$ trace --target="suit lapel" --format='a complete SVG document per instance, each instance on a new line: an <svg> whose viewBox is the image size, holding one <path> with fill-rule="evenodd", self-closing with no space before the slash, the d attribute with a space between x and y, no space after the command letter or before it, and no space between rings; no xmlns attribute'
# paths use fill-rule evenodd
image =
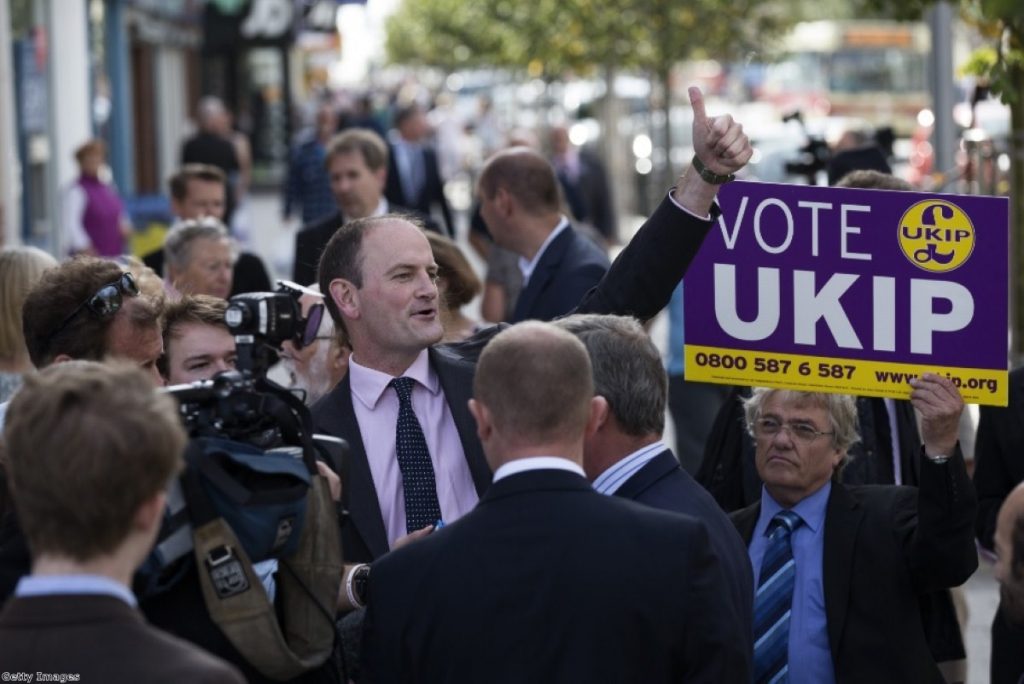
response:
<svg viewBox="0 0 1024 684"><path fill-rule="evenodd" d="M347 373L336 388L326 397L321 420L316 421L317 428L348 441L350 452L342 465L343 501L349 513L349 524L354 526L375 559L389 551L386 531L378 499L361 434L352 404L350 381Z"/></svg>
<svg viewBox="0 0 1024 684"><path fill-rule="evenodd" d="M838 653L838 649L844 626L848 605L858 531L865 513L840 483L833 483L826 511L823 556L823 590L830 648L834 659Z"/></svg>
<svg viewBox="0 0 1024 684"><path fill-rule="evenodd" d="M538 301L542 293L555 274L574 237L573 228L569 226L548 245L531 275L527 286L519 295L512 320L517 321L526 320Z"/></svg>
<svg viewBox="0 0 1024 684"><path fill-rule="evenodd" d="M618 496L629 499L634 500L643 492L664 477L675 471L679 466L671 450L666 449L657 455L625 482L621 486L615 493Z"/></svg>
<svg viewBox="0 0 1024 684"><path fill-rule="evenodd" d="M491 483L492 475L476 433L476 423L468 408L468 401L472 396L474 365L456 358L432 346L428 351L431 364L437 373L456 427L477 493L481 496Z"/></svg>
<svg viewBox="0 0 1024 684"><path fill-rule="evenodd" d="M749 547L760 512L761 504L759 499L757 502L747 507L734 512L729 515L730 519L736 527L746 546Z"/></svg>

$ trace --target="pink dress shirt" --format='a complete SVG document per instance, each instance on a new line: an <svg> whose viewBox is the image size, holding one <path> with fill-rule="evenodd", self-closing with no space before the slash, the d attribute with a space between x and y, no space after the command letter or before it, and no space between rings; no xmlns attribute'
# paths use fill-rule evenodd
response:
<svg viewBox="0 0 1024 684"><path fill-rule="evenodd" d="M348 361L354 411L360 430L390 546L400 537L407 533L403 485L396 452L396 428L400 403L394 389L388 386L392 376L360 365L355 352ZM470 511L477 503L478 497L456 426L436 372L429 364L428 350L423 350L403 375L415 380L411 401L425 437L434 469L438 499L444 522L449 523Z"/></svg>

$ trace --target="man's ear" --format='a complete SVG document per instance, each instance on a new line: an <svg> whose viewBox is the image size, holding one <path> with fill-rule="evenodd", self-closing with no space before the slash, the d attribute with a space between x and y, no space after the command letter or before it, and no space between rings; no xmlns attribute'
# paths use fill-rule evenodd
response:
<svg viewBox="0 0 1024 684"><path fill-rule="evenodd" d="M489 438L493 431L493 424L491 418L490 411L482 404L474 399L468 399L468 408L475 419L477 424L477 433L478 437L482 443Z"/></svg>
<svg viewBox="0 0 1024 684"><path fill-rule="evenodd" d="M340 278L336 278L330 282L329 289L331 297L339 311L345 318L356 319L360 318L360 312L358 290L351 281Z"/></svg>
<svg viewBox="0 0 1024 684"><path fill-rule="evenodd" d="M610 414L610 407L606 399L603 396L597 395L590 400L590 415L585 430L585 438L591 437L607 424Z"/></svg>
<svg viewBox="0 0 1024 684"><path fill-rule="evenodd" d="M501 215L506 216L512 214L514 207L514 199L510 192L505 187L500 187L496 189L495 198L495 205Z"/></svg>
<svg viewBox="0 0 1024 684"><path fill-rule="evenodd" d="M68 362L75 360L67 354L57 354L50 363L55 364Z"/></svg>
<svg viewBox="0 0 1024 684"><path fill-rule="evenodd" d="M134 525L139 531L148 533L158 528L162 524L164 511L166 506L166 495L163 491L159 491L151 497L141 503L135 514L133 521Z"/></svg>

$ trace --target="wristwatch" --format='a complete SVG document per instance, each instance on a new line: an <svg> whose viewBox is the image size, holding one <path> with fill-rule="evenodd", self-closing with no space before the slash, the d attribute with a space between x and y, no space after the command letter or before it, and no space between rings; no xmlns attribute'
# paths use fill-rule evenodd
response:
<svg viewBox="0 0 1024 684"><path fill-rule="evenodd" d="M692 166L704 181L710 184L716 185L720 185L735 179L735 174L720 175L713 172L701 161L697 155L694 155L692 159Z"/></svg>
<svg viewBox="0 0 1024 684"><path fill-rule="evenodd" d="M369 564L364 564L355 569L352 574L352 592L358 600L360 606L365 606L367 597L368 585L371 567Z"/></svg>

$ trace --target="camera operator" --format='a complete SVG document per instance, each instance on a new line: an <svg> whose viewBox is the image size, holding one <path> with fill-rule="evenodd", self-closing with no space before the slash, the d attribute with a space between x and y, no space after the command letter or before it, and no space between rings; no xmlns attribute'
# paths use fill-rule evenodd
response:
<svg viewBox="0 0 1024 684"><path fill-rule="evenodd" d="M29 379L13 401L5 432L4 464L10 475L12 497L33 552L31 574L22 578L0 617L0 660L5 670L74 673L85 681L212 682L243 682L240 672L196 647L146 624L130 589L132 574L146 557L160 528L167 484L182 467L181 454L186 439L173 400L150 387L143 372L124 363L107 365L81 361L51 366Z"/></svg>

